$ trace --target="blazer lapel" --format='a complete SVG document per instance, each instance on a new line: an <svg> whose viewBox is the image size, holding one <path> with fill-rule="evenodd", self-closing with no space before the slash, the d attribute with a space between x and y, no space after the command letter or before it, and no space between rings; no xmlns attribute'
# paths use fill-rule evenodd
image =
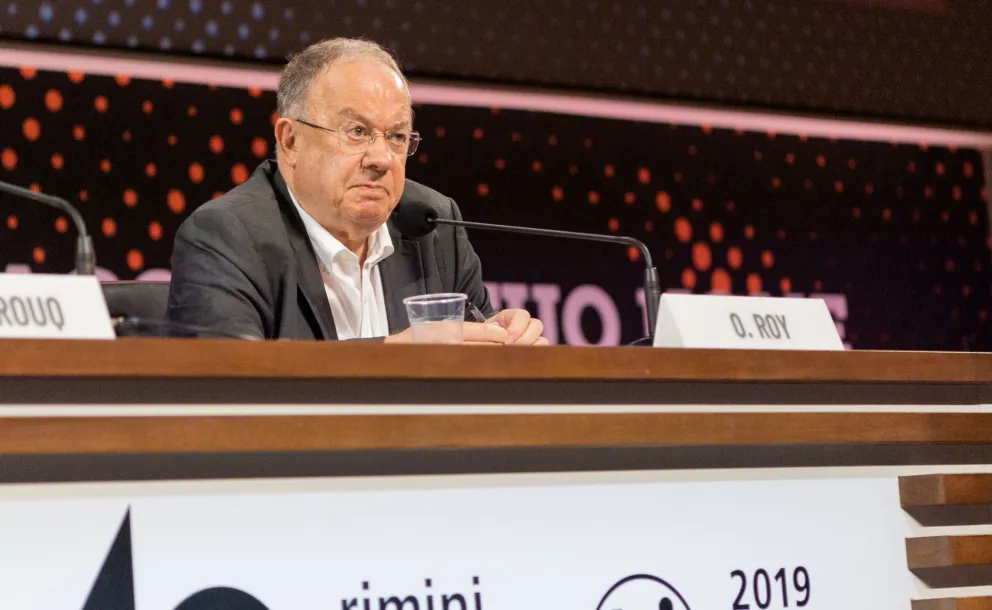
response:
<svg viewBox="0 0 992 610"><path fill-rule="evenodd" d="M312 318L316 320L321 338L328 340L337 340L337 333L326 292L321 276L317 259L298 212L290 197L287 184L279 172L275 169L272 181L287 230L289 241L295 253L299 289L312 314Z"/></svg>
<svg viewBox="0 0 992 610"><path fill-rule="evenodd" d="M384 294L388 323L391 334L399 332L409 327L409 321L403 301L407 297L425 294L426 290L420 245L418 241L403 238L395 228L390 220L387 225L394 247L393 253L378 264Z"/></svg>

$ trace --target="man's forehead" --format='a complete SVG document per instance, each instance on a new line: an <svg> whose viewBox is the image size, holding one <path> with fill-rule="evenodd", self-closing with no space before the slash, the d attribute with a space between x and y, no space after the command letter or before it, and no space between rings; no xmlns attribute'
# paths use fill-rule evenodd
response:
<svg viewBox="0 0 992 610"><path fill-rule="evenodd" d="M367 59L358 59L335 63L325 69L309 92L308 101L317 106L325 113L336 114L348 109L349 114L359 114L368 118L386 113L396 120L409 119L412 115L409 93L403 80L396 72L380 62Z"/></svg>

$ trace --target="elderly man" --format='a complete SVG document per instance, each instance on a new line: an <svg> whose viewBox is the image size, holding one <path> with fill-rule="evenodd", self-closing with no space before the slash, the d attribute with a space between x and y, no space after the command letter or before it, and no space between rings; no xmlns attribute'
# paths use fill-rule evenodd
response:
<svg viewBox="0 0 992 610"><path fill-rule="evenodd" d="M460 219L459 209L450 198L404 177L407 157L415 152L421 137L413 129L412 105L408 85L392 56L377 44L361 40L333 39L314 44L288 62L278 85L278 120L274 127L278 160L263 163L245 183L198 209L183 223L176 237L167 317L172 321L195 324L219 331L268 338L309 339L383 339L387 342L410 342L411 336L403 299L417 294L461 292L489 318L487 323L465 323L466 342L526 345L545 344L542 324L523 310L505 310L495 314L481 276L481 265L462 228L442 227L424 238L408 239L399 234L389 219L392 211L403 199L424 202L436 209L440 217Z"/></svg>

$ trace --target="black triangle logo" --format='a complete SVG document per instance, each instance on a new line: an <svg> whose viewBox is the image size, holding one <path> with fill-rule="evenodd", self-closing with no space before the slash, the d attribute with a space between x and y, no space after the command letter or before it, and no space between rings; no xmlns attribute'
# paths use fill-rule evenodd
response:
<svg viewBox="0 0 992 610"><path fill-rule="evenodd" d="M130 510L128 510L90 591L82 610L135 610L130 520Z"/></svg>
<svg viewBox="0 0 992 610"><path fill-rule="evenodd" d="M84 604L81 610L136 610L133 575L133 565L129 508L117 533ZM188 597L175 610L267 610L266 606L250 595L240 590L226 587L216 587L200 591Z"/></svg>

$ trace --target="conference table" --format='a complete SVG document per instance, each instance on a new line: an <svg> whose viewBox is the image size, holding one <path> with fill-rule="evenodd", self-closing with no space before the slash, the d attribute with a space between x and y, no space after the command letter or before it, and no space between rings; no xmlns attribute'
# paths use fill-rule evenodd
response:
<svg viewBox="0 0 992 610"><path fill-rule="evenodd" d="M575 347L542 348L134 338L102 341L10 340L0 341L0 608L258 609L453 610L552 608L622 609L906 608L936 610L992 608L992 354L858 351L814 352Z"/></svg>

